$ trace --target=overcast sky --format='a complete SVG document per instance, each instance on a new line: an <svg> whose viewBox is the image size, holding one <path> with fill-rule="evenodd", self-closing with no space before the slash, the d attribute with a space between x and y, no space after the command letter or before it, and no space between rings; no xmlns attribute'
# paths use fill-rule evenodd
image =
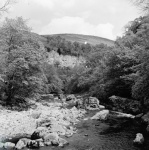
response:
<svg viewBox="0 0 149 150"><path fill-rule="evenodd" d="M12 6L7 15L3 15L11 18L15 18L17 16L21 16L26 19L29 19L28 25L32 27L34 33L35 32L41 34L46 34L67 33L72 33L92 35L98 36L110 39L114 39L118 36L121 36L123 32L123 27L130 21L140 16L138 9L133 6L130 2L130 0L18 0L18 3Z"/></svg>

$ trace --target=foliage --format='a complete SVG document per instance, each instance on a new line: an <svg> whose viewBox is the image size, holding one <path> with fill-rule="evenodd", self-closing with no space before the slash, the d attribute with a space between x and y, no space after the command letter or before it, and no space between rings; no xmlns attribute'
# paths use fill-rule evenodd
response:
<svg viewBox="0 0 149 150"><path fill-rule="evenodd" d="M35 92L39 92L43 91L44 85L44 83L46 80L43 73L42 64L46 57L45 54L46 54L42 44L35 35L30 32L30 28L28 28L25 22L21 17L14 19L6 19L3 25L0 29L0 41L1 43L0 52L4 57L6 59L1 60L3 65L1 72L5 77L5 89L4 89L6 101L7 103L11 103L11 102L16 100L17 99L23 99L28 96Z"/></svg>
<svg viewBox="0 0 149 150"><path fill-rule="evenodd" d="M92 46L89 44L82 44L78 42L73 42L67 41L63 38L62 38L59 36L50 36L46 37L47 40L45 44L47 46L45 46L48 52L52 50L53 50L57 51L61 56L61 54L64 55L70 55L79 57L80 55L84 55L91 51L92 50Z"/></svg>
<svg viewBox="0 0 149 150"><path fill-rule="evenodd" d="M46 77L47 81L47 93L62 93L63 86L63 82L62 81L59 77L57 69L52 65L50 65L46 63L43 65L44 71L44 73Z"/></svg>

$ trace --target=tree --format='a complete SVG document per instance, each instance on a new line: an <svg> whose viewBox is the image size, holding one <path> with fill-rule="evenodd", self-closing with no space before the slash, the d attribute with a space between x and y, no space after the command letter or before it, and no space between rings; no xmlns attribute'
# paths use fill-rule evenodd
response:
<svg viewBox="0 0 149 150"><path fill-rule="evenodd" d="M44 74L42 66L46 58L46 54L44 48L37 35L33 34L30 29L26 24L26 20L25 22L21 17L19 17L15 19L10 19L6 18L4 22L2 27L0 29L0 50L1 56L2 54L5 59L0 63L3 64L2 72L1 73L6 76L5 77L5 87L4 92L5 90L6 100L7 104L10 104L13 100L22 99L28 96L29 96L35 92L39 92L43 91L44 86L44 82L46 82L46 78Z"/></svg>
<svg viewBox="0 0 149 150"><path fill-rule="evenodd" d="M56 66L55 68L54 65L51 65L47 63L44 63L43 69L44 71L44 73L47 79L47 93L62 93L63 85L62 81L59 76L57 70Z"/></svg>

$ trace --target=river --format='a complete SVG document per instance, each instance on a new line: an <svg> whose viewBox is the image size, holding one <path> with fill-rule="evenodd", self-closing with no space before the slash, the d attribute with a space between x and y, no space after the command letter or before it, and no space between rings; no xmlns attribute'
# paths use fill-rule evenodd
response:
<svg viewBox="0 0 149 150"><path fill-rule="evenodd" d="M137 132L143 132L143 128L138 124L138 125L131 119L121 119L111 118L105 121L91 120L83 120L79 123L76 126L78 130L78 132L71 137L67 139L69 141L69 145L65 146L64 148L54 147L43 147L39 149L41 150L90 150L149 150L149 140L147 139L144 146L140 147L137 147L133 145L133 141ZM96 113L94 112L90 112L85 116L87 117L92 116Z"/></svg>
<svg viewBox="0 0 149 150"><path fill-rule="evenodd" d="M111 117L105 121L93 120L90 119L86 120L82 120L75 126L78 130L76 134L69 138L66 138L70 145L66 145L64 148L48 146L42 147L36 150L149 150L149 139L147 136L146 138L145 145L141 147L137 147L133 145L133 141L135 138L136 133L143 132L145 133L143 128L132 119L125 119L123 118L119 119L112 117ZM95 114L97 112L93 111L92 112L88 112L85 117L89 118ZM27 147L26 150L30 150Z"/></svg>

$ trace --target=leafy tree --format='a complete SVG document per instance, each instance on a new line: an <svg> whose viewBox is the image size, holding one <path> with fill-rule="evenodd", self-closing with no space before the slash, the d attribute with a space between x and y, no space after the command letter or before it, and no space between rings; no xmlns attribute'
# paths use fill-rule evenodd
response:
<svg viewBox="0 0 149 150"><path fill-rule="evenodd" d="M47 81L47 93L62 93L63 85L63 83L60 77L59 76L57 69L57 68L52 65L47 64L49 63L44 63L43 67L44 73L46 77Z"/></svg>
<svg viewBox="0 0 149 150"><path fill-rule="evenodd" d="M25 98L25 97L29 96L35 92L39 92L43 91L44 85L44 81L45 83L46 79L43 72L42 65L46 57L46 54L43 46L39 39L36 35L32 34L29 27L27 26L25 21L20 17L19 18L13 19L6 19L3 25L0 29L0 44L1 42L0 52L4 57L5 59L0 63L4 65L2 71L2 72L5 76L5 91L7 105L13 101Z"/></svg>

